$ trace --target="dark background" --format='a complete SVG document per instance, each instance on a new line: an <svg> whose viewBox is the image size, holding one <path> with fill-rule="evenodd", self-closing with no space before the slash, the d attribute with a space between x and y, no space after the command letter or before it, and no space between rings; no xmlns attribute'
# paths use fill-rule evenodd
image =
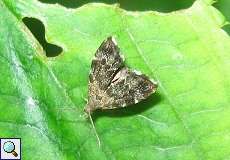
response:
<svg viewBox="0 0 230 160"><path fill-rule="evenodd" d="M127 0L38 0L43 3L53 4L57 3L65 7L70 8L77 8L88 3L98 3L115 4L117 3L121 6L119 7L129 11L152 11L165 12L165 13L188 8L193 4L195 0L140 0ZM31 31L35 37L39 42L42 46L45 51L47 56L50 57L54 57L58 55L62 52L62 48L56 45L48 43L45 38L45 28L42 22L37 19L33 18L28 18L26 17L22 20L25 24ZM230 20L230 12L229 12L230 0L220 0L214 4L212 5L215 7L220 10L222 14L226 17L227 20ZM226 25L222 27L229 35L230 33L230 25Z"/></svg>

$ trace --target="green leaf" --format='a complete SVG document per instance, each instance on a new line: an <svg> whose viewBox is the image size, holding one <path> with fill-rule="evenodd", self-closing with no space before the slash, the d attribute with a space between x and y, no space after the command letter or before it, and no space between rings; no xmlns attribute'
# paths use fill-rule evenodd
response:
<svg viewBox="0 0 230 160"><path fill-rule="evenodd" d="M161 13L152 11L140 12L128 11L121 9L116 5L107 5L100 3L90 3L75 9L69 9L58 5L42 3L36 0L20 1L5 0L0 2L0 70L1 74L0 81L0 137L22 137L22 153L23 159L81 159L85 160L100 159L152 159L165 160L172 159L195 160L203 160L210 159L214 160L229 159L230 153L230 120L229 116L230 112L230 41L229 36L220 28L226 23L224 18L212 5L210 0L203 1L197 0L190 8L170 13ZM86 103L88 78L91 61L97 48L104 39L111 35L115 36L126 59L126 63L130 68L139 70L159 82L157 93L141 103L119 110L114 110L102 112L98 111L94 116L94 122L102 144L99 149L91 124L84 115L83 108ZM49 43L60 45L63 49L62 54L54 58L47 58L41 47L22 22L23 17L33 17L42 21L46 30L46 38Z"/></svg>

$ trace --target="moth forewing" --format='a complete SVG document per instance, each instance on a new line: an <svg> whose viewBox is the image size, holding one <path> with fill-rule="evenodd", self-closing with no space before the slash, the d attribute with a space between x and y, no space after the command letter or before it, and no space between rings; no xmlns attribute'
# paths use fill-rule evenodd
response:
<svg viewBox="0 0 230 160"><path fill-rule="evenodd" d="M96 134L98 142L100 145L100 140L95 128L91 115L96 109L102 109L100 110L109 109L114 109L128 106L132 104L135 104L145 99L155 92L158 84L152 82L147 76L135 70L133 71L124 66L124 58L121 57L120 50L115 39L113 37L109 37L104 41L103 41L99 48L98 48L92 61L90 74L89 75L89 80L88 89L89 87L88 96L88 101L86 106L84 110L88 115Z"/></svg>

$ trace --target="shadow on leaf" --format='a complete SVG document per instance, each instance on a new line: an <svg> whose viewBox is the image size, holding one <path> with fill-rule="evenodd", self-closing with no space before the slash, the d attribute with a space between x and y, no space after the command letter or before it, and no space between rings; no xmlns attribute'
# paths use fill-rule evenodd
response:
<svg viewBox="0 0 230 160"><path fill-rule="evenodd" d="M161 95L158 93L154 94L153 93L150 97L145 100L142 101L137 104L132 105L127 107L114 109L106 110L98 110L94 112L92 116L95 122L99 117L105 117L103 116L110 117L126 117L135 115L140 114L145 111L152 107L156 106L156 104L160 102L162 99Z"/></svg>

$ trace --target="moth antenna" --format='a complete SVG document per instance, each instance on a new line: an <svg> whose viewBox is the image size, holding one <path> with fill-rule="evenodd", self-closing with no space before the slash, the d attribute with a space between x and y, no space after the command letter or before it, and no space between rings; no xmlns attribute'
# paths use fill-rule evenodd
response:
<svg viewBox="0 0 230 160"><path fill-rule="evenodd" d="M91 115L89 111L88 115L91 123L96 136L98 143L99 149L101 144L99 136L97 132L93 121Z"/></svg>

